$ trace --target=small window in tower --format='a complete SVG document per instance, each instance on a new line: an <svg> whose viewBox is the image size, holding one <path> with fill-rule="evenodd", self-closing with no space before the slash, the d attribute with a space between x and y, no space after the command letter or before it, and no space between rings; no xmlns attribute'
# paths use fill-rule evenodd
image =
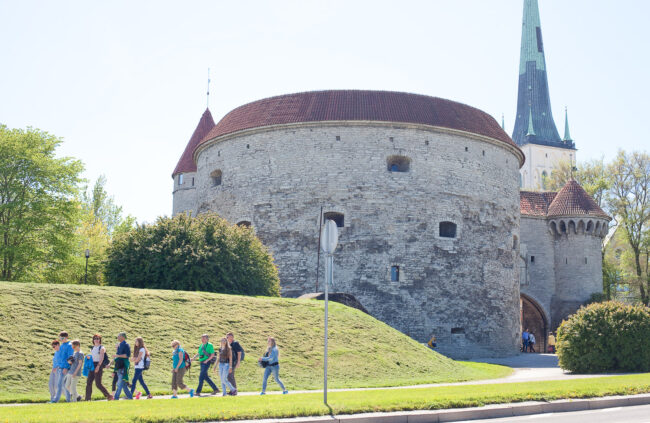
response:
<svg viewBox="0 0 650 423"><path fill-rule="evenodd" d="M389 141L392 142L394 141L394 138L393 137L389 137Z"/></svg>
<svg viewBox="0 0 650 423"><path fill-rule="evenodd" d="M250 144L247 144L246 147L248 149L250 149Z"/></svg>
<svg viewBox="0 0 650 423"><path fill-rule="evenodd" d="M483 150L482 153L483 156L485 156L485 150Z"/></svg>
<svg viewBox="0 0 650 423"><path fill-rule="evenodd" d="M530 262L533 263L535 262L535 256L531 255L530 258Z"/></svg>
<svg viewBox="0 0 650 423"><path fill-rule="evenodd" d="M333 220L339 228L344 227L344 214L336 212L325 212L323 216L323 221L325 222L328 220Z"/></svg>
<svg viewBox="0 0 650 423"><path fill-rule="evenodd" d="M425 140L425 145L429 146L427 145L429 145L429 140Z"/></svg>
<svg viewBox="0 0 650 423"><path fill-rule="evenodd" d="M191 186L194 186L195 184L195 178L193 177L192 179Z"/></svg>
<svg viewBox="0 0 650 423"><path fill-rule="evenodd" d="M340 141L341 140L340 136L336 136L336 139L335 137L336 141Z"/></svg>
<svg viewBox="0 0 650 423"><path fill-rule="evenodd" d="M568 258L565 258L565 264L568 264Z"/></svg>
<svg viewBox="0 0 650 423"><path fill-rule="evenodd" d="M445 238L456 238L457 226L454 222L445 221L439 223L439 236Z"/></svg>
<svg viewBox="0 0 650 423"><path fill-rule="evenodd" d="M179 174L178 181L178 185L183 185L183 174Z"/></svg>
<svg viewBox="0 0 650 423"><path fill-rule="evenodd" d="M584 262L586 264L588 264L588 261L587 257L585 257Z"/></svg>
<svg viewBox="0 0 650 423"><path fill-rule="evenodd" d="M468 152L468 147L466 145L465 149L465 152Z"/></svg>
<svg viewBox="0 0 650 423"><path fill-rule="evenodd" d="M391 266L391 281L394 282L399 282L399 266Z"/></svg>
<svg viewBox="0 0 650 423"><path fill-rule="evenodd" d="M548 158L548 153L547 154L546 152L545 157Z"/></svg>
<svg viewBox="0 0 650 423"><path fill-rule="evenodd" d="M387 159L387 170L391 172L408 172L410 169L410 158L405 156L389 156Z"/></svg>
<svg viewBox="0 0 650 423"><path fill-rule="evenodd" d="M212 186L215 187L221 185L222 181L222 171L220 169L213 171L210 175L210 177L212 182Z"/></svg>

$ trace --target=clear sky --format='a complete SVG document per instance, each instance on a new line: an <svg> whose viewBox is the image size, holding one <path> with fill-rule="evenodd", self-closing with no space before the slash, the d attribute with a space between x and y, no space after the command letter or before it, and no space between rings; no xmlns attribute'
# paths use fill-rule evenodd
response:
<svg viewBox="0 0 650 423"><path fill-rule="evenodd" d="M404 91L448 98L478 107L500 120L503 112L508 134L513 130L516 102L522 8L522 0L336 1L66 1L0 0L0 122L10 127L35 126L65 139L60 154L80 158L86 165L85 177L92 180L105 173L109 191L126 212L145 222L171 213L171 174L206 105L207 68L211 69L210 109L216 121L238 105L273 95L320 89L374 89ZM650 151L649 124L650 2L639 0L539 0L553 113L561 135L564 127L564 107L568 105L571 134L577 145L579 161L614 156L618 148Z"/></svg>

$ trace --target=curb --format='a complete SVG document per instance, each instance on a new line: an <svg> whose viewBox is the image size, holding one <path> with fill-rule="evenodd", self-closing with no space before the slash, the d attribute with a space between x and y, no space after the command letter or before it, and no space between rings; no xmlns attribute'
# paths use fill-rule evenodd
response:
<svg viewBox="0 0 650 423"><path fill-rule="evenodd" d="M617 407L645 405L650 404L650 394L638 394L640 395L618 396L596 398L559 400L548 402L541 402L533 401L527 402L491 405L480 407L456 409L432 410L394 412L382 413L369 413L349 415L306 417L277 419L247 420L238 421L238 423L379 423L430 423L453 422L480 419L515 417L536 414L594 410Z"/></svg>

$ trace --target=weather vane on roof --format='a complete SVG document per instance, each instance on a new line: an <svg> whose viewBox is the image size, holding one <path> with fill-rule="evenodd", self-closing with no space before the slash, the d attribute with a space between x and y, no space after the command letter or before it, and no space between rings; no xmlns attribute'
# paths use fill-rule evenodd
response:
<svg viewBox="0 0 650 423"><path fill-rule="evenodd" d="M208 68L208 75L207 84L206 103L206 107L209 108L209 103L210 85L210 68Z"/></svg>

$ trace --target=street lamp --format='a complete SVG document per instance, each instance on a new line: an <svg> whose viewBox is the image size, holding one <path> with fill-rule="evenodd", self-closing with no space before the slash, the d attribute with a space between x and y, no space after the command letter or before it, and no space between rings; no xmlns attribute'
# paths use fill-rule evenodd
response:
<svg viewBox="0 0 650 423"><path fill-rule="evenodd" d="M90 250L86 248L85 253L86 262L85 267L85 276L84 283L87 284L88 263L88 260L90 256Z"/></svg>
<svg viewBox="0 0 650 423"><path fill-rule="evenodd" d="M329 285L333 283L333 255L338 243L338 232L336 223L332 220L328 220L323 229L321 240L321 247L323 251L327 256L327 261L325 287L324 295L325 305L324 330L324 404L327 405L327 381L328 359L328 291Z"/></svg>

